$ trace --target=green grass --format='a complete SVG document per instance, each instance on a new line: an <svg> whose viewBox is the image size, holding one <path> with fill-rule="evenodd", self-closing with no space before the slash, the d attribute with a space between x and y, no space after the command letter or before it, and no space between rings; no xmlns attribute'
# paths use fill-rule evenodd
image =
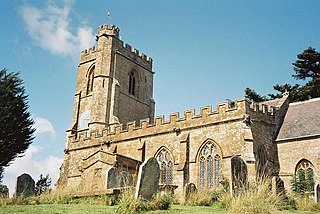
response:
<svg viewBox="0 0 320 214"><path fill-rule="evenodd" d="M82 213L86 214L87 213L92 213L111 214L115 213L117 206L94 205L78 204L51 204L49 205L14 205L0 206L0 213L3 214L14 213L41 214L45 213L46 214L62 214L68 213L73 214ZM187 214L191 213L198 214L229 214L226 210L219 209L218 207L212 206L189 206L177 205L173 205L169 210L159 211L161 210L146 212L141 213L160 214ZM278 214L316 214L320 212L314 212L298 211L294 210L292 211L279 211Z"/></svg>

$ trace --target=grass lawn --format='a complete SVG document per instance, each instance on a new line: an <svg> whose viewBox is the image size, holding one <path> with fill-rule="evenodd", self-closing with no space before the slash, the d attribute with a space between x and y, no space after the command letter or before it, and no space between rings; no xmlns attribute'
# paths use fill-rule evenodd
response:
<svg viewBox="0 0 320 214"><path fill-rule="evenodd" d="M48 214L60 214L69 213L73 214L80 213L99 213L110 214L115 213L117 206L92 205L78 204L54 204L50 205L16 205L0 206L0 214L16 213L43 214L43 213ZM189 206L173 205L170 210L162 211L156 211L146 212L152 214L187 214L191 213L198 214L227 214L227 211L219 209L215 207L193 206ZM291 211L282 211L278 214L315 214L320 212L313 212Z"/></svg>

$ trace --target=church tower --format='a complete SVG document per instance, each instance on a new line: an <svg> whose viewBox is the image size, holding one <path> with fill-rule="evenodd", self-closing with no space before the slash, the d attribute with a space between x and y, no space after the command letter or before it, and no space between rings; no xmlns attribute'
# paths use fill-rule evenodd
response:
<svg viewBox="0 0 320 214"><path fill-rule="evenodd" d="M96 39L96 46L82 52L80 62L78 66L78 71L72 121L69 131L68 129L69 134L75 134L82 131L86 131L101 130L121 123L125 124L134 121L138 122L142 119L154 117L154 109L155 103L153 99L153 82L152 59L144 54L135 49L132 50L131 46L122 42L119 37L119 28L113 25L105 25L99 27Z"/></svg>

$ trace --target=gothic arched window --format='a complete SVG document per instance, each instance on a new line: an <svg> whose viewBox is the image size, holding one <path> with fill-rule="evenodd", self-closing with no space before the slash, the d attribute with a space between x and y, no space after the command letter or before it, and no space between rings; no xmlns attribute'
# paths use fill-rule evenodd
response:
<svg viewBox="0 0 320 214"><path fill-rule="evenodd" d="M135 94L136 90L135 92L136 82L136 78L134 74L134 72L131 72L129 75L129 94L134 95L135 95Z"/></svg>
<svg viewBox="0 0 320 214"><path fill-rule="evenodd" d="M215 146L211 143L209 142L202 148L200 152L199 163L199 183L200 188L208 188L213 189L211 188L217 189L219 186L220 181L221 177L221 159L219 155L217 154L217 150Z"/></svg>
<svg viewBox="0 0 320 214"><path fill-rule="evenodd" d="M173 160L171 156L171 155L167 149L164 148L160 150L156 156L157 159L159 163L161 171L160 180L160 184L172 184L173 182Z"/></svg>
<svg viewBox="0 0 320 214"><path fill-rule="evenodd" d="M311 162L305 159L303 159L297 164L295 173L294 186L296 192L304 193L307 192L312 192L314 189L314 183L315 185L314 176L314 167Z"/></svg>
<svg viewBox="0 0 320 214"><path fill-rule="evenodd" d="M93 66L90 70L87 76L87 94L91 93L93 90L94 74L95 66Z"/></svg>

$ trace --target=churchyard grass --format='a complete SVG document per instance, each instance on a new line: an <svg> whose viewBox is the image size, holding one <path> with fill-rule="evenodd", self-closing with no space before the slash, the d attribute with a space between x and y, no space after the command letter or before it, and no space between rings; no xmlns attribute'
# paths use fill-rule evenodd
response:
<svg viewBox="0 0 320 214"><path fill-rule="evenodd" d="M38 214L42 213L51 214L69 213L72 214L82 213L84 214L88 213L109 214L114 214L118 206L95 205L81 204L44 204L40 205L14 205L0 206L0 214L15 213ZM215 206L191 206L177 205L173 205L169 210L160 210L145 212L141 212L142 214L146 213L151 214L187 214L191 213L204 214L228 214L228 211L222 209ZM278 211L277 214L315 214L320 212L312 212L292 210L286 210L284 211Z"/></svg>

